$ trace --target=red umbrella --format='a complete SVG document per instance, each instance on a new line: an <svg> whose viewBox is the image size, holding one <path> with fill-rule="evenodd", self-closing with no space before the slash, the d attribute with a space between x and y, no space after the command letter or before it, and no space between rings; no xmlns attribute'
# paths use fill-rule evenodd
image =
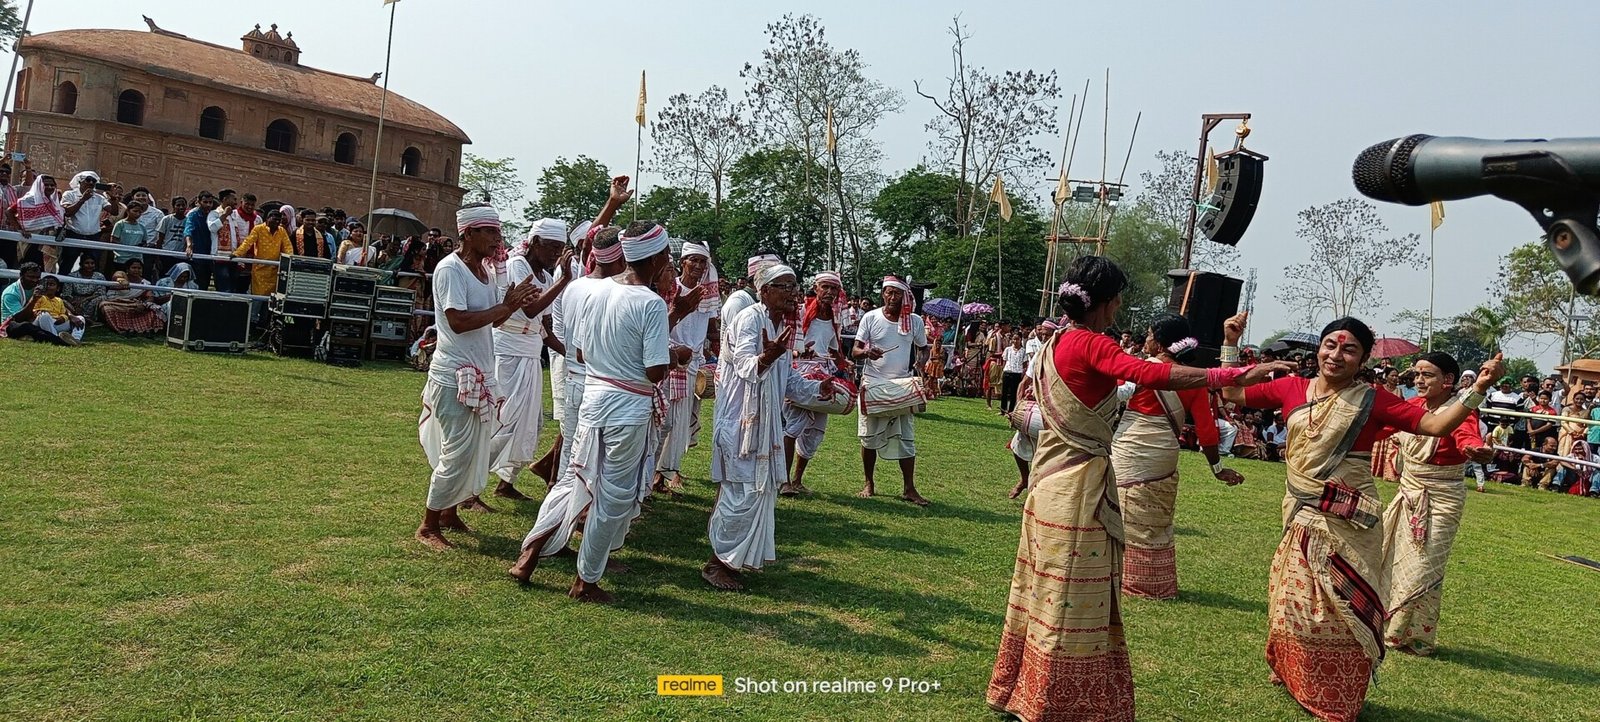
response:
<svg viewBox="0 0 1600 722"><path fill-rule="evenodd" d="M1370 355L1377 358L1386 358L1406 356L1418 353L1421 350L1419 346L1405 339L1390 337L1382 337L1376 341Z"/></svg>

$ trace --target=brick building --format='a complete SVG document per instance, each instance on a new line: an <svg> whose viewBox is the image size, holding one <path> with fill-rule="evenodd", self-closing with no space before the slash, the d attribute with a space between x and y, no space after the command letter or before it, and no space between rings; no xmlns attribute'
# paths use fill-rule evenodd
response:
<svg viewBox="0 0 1600 722"><path fill-rule="evenodd" d="M301 65L301 50L291 36L257 27L243 36L239 49L219 46L159 28L146 17L150 31L83 29L29 35L19 46L22 57L7 148L25 151L37 170L65 178L89 168L129 189L144 184L160 199L227 187L302 207L335 206L357 215L366 211L382 92L376 77L354 77ZM462 146L471 140L448 119L391 91L387 98L375 205L409 210L431 225L450 226L464 194L457 184Z"/></svg>

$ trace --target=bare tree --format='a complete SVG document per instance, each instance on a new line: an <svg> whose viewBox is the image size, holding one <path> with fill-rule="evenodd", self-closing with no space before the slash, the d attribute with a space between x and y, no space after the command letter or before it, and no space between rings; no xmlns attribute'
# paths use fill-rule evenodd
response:
<svg viewBox="0 0 1600 722"><path fill-rule="evenodd" d="M1053 136L1057 131L1056 117L1060 93L1056 72L1005 71L996 76L977 66L968 66L963 45L971 36L957 15L950 25L952 69L942 99L923 91L919 80L913 83L917 94L931 102L939 113L925 126L935 137L929 142L935 165L949 170L956 176L956 219L962 234L970 233L988 190L998 175L1026 181L1012 186L1022 189L1035 173L1050 165L1051 155L1036 142L1042 136Z"/></svg>
<svg viewBox="0 0 1600 722"><path fill-rule="evenodd" d="M730 101L726 90L718 86L713 86L692 98L684 93L671 96L650 127L657 169L670 181L707 192L712 198L714 211L720 215L728 179L734 163L755 146L755 132L748 117L748 107L745 101Z"/></svg>
<svg viewBox="0 0 1600 722"><path fill-rule="evenodd" d="M1192 188L1196 159L1182 150L1157 151L1156 158L1160 164L1158 172L1146 171L1139 174L1142 187L1137 196L1137 203L1148 208L1155 218L1181 235L1186 229L1190 209L1194 207ZM1232 274L1239 273L1239 252L1236 247L1211 242L1197 232L1193 247L1191 263L1195 269Z"/></svg>
<svg viewBox="0 0 1600 722"><path fill-rule="evenodd" d="M788 14L765 28L769 43L758 64L746 64L740 75L750 83L746 93L755 114L757 134L769 143L798 152L827 170L825 178L815 178L808 161L801 179L805 192L828 217L853 250L856 285L859 292L863 230L857 225L858 209L869 204L884 180L881 170L882 152L871 133L886 114L899 110L903 103L899 93L866 75L867 65L855 49L837 49L826 40L824 28L815 16ZM830 109L835 143L828 143Z"/></svg>
<svg viewBox="0 0 1600 722"><path fill-rule="evenodd" d="M1296 235L1306 243L1310 259L1284 268L1284 282L1278 293L1278 301L1299 312L1305 325L1313 325L1328 312L1334 318L1355 314L1382 306L1383 297L1379 271L1399 267L1420 268L1424 262L1417 233L1394 237L1378 216L1374 204L1358 199L1344 199L1308 208L1299 212Z"/></svg>

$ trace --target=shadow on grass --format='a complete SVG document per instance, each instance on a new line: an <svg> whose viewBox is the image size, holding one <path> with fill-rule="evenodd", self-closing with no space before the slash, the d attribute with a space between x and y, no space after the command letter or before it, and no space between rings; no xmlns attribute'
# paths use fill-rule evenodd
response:
<svg viewBox="0 0 1600 722"><path fill-rule="evenodd" d="M1462 648L1443 646L1433 655L1436 661L1472 667L1484 671L1497 672L1574 684L1588 684L1600 677L1600 667L1587 667L1570 665L1539 659L1535 659L1500 650L1476 648Z"/></svg>
<svg viewBox="0 0 1600 722"><path fill-rule="evenodd" d="M1266 605L1264 601L1257 599L1243 599L1226 593L1209 590L1196 590L1184 589L1179 592L1178 602L1220 609L1232 610L1256 614L1266 614Z"/></svg>
<svg viewBox="0 0 1600 722"><path fill-rule="evenodd" d="M1406 722L1489 722L1492 718L1461 710L1424 710L1393 707L1379 703L1367 702L1359 716L1361 720L1375 722L1379 720L1398 720ZM1308 715L1303 719L1311 719Z"/></svg>
<svg viewBox="0 0 1600 722"><path fill-rule="evenodd" d="M918 414L918 418L930 421L937 421L956 425L973 426L988 429L1005 429L1010 428L1007 421L996 413L994 423L987 423L975 420L953 417L931 412Z"/></svg>
<svg viewBox="0 0 1600 722"><path fill-rule="evenodd" d="M900 482L897 474L892 491L888 491L881 478L877 484L877 495L870 499L863 499L850 494L818 494L815 499L831 504L874 513L886 513L896 516L926 518L947 518L983 524L997 524L1014 526L1020 523L1020 516L1004 514L941 502L938 498L930 498L931 504L926 507L919 507L899 499Z"/></svg>
<svg viewBox="0 0 1600 722"><path fill-rule="evenodd" d="M1182 536L1205 537L1209 535L1203 531L1190 527L1177 526L1175 529L1175 535Z"/></svg>

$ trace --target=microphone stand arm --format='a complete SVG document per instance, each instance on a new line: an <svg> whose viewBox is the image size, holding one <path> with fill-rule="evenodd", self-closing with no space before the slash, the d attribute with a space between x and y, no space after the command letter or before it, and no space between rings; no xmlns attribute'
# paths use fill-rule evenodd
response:
<svg viewBox="0 0 1600 722"><path fill-rule="evenodd" d="M1545 152L1507 154L1484 157L1484 182L1495 196L1517 204L1529 212L1545 232L1545 245L1560 264L1579 292L1588 295L1600 295L1600 229L1595 225L1600 213L1600 195L1589 188L1567 160L1558 154Z"/></svg>

